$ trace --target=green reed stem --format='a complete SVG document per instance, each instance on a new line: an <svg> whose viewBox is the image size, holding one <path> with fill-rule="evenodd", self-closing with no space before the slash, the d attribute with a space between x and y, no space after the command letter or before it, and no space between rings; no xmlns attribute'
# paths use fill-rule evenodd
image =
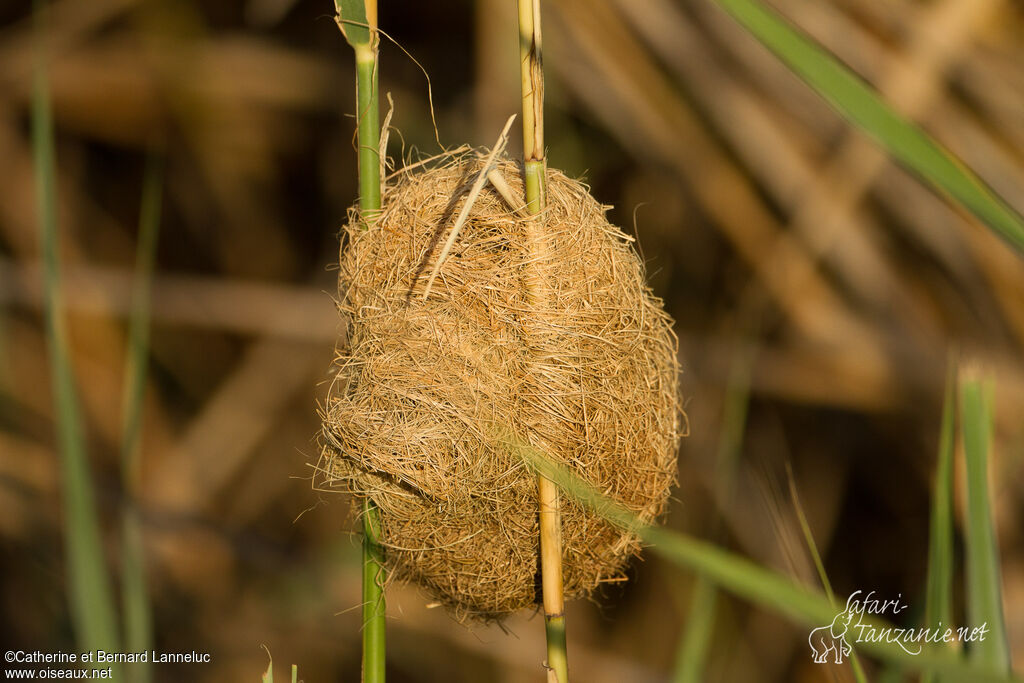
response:
<svg viewBox="0 0 1024 683"><path fill-rule="evenodd" d="M359 188L360 195L359 202L364 221L369 224L374 221L381 208L381 168L378 71L378 57L379 37L376 31L377 23L377 0L336 0L339 27L355 54L357 80L356 85Z"/></svg>
<svg viewBox="0 0 1024 683"><path fill-rule="evenodd" d="M381 209L381 162L379 117L377 0L336 0L339 27L355 53L357 80L356 86L359 189L360 193L359 204L365 228L374 222ZM363 506L363 648L362 683L383 683L385 679L386 641L386 605L383 587L386 577L382 549L378 542L380 531L379 511L371 500L365 499Z"/></svg>
<svg viewBox="0 0 1024 683"><path fill-rule="evenodd" d="M44 270L44 313L53 387L63 500L64 530L71 616L75 633L81 647L87 650L117 650L118 644L114 605L104 560L101 536L68 346L68 338L61 291L58 242L55 147L45 52L46 36L46 8L43 0L36 0L34 8L37 51L33 83L31 126L37 205Z"/></svg>
<svg viewBox="0 0 1024 683"><path fill-rule="evenodd" d="M383 683L385 679L386 630L385 617L385 597L383 586L385 575L382 548L377 542L380 532L380 522L379 509L368 499L364 501L363 516L364 531L363 544L363 683Z"/></svg>
<svg viewBox="0 0 1024 683"><path fill-rule="evenodd" d="M359 154L358 152L360 202L363 218L368 224L374 221L381 208L381 194L380 171L381 160L379 148L380 141L377 60L377 45L361 44L355 48L357 69L358 134Z"/></svg>

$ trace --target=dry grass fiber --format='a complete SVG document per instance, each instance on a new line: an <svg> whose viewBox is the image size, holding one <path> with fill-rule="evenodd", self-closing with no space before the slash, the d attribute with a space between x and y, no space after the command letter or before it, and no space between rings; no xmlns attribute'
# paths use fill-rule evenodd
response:
<svg viewBox="0 0 1024 683"><path fill-rule="evenodd" d="M460 618L492 619L536 603L538 519L536 476L506 443L508 433L535 446L650 522L664 511L675 476L678 440L685 424L678 393L677 342L670 319L646 285L644 268L627 235L611 224L583 184L550 170L543 230L537 231L490 186L480 194L426 298L425 284L482 163L472 156L449 156L434 167L397 172L384 192L384 208L375 224L366 230L355 212L346 228L340 275L340 308L349 321L348 336L339 353L337 373L324 410L322 484L370 497L380 510L389 575L418 582ZM626 561L640 550L639 543L567 500L562 509L565 591L570 598L588 595L601 583L621 579ZM520 166L505 160L498 167L516 197L522 197Z"/></svg>

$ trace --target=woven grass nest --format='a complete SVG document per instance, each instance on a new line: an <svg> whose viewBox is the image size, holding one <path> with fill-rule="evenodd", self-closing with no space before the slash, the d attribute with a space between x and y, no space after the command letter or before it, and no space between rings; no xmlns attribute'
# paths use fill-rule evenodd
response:
<svg viewBox="0 0 1024 683"><path fill-rule="evenodd" d="M323 411L321 483L345 488L376 503L381 515L381 540L390 577L417 582L459 618L494 619L539 602L537 485L534 471L495 434L513 434L562 464L649 523L664 512L675 477L678 440L686 422L679 401L677 345L669 317L645 284L644 268L627 235L606 220L605 210L581 183L549 169L543 226L525 217L489 185L474 201L469 216L424 300L427 281L482 162L464 154L394 174L386 186L380 218L366 230L354 210L344 236L339 279L340 309L350 324L338 354L336 375ZM612 526L562 495L563 574L566 597L588 596L603 583L622 580L627 560L640 551L639 539ZM523 197L520 164L504 160L497 165L514 197Z"/></svg>

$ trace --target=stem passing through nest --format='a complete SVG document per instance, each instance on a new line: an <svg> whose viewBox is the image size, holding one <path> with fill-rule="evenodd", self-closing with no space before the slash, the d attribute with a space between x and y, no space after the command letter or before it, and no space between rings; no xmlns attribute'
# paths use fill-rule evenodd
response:
<svg viewBox="0 0 1024 683"><path fill-rule="evenodd" d="M532 273L526 275L527 296L538 306L546 306L542 293L551 291L541 286L544 276L543 269L549 260L543 235L545 201L546 166L543 129L543 84L540 0L519 0L520 59L523 120L525 191L528 212L536 218L528 224L527 240L534 253ZM547 643L547 658L548 678L553 683L568 683L563 587L561 521L558 490L553 482L539 474L538 489L540 539L540 558Z"/></svg>

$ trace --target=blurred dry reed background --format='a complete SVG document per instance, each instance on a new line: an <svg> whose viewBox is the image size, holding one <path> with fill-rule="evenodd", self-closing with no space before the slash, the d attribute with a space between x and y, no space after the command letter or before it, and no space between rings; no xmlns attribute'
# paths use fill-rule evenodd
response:
<svg viewBox="0 0 1024 683"><path fill-rule="evenodd" d="M998 380L992 491L1003 564L1005 611L1016 661L1024 656L1024 269L1010 248L887 159L715 6L705 0L550 0L545 3L549 164L586 179L618 225L637 233L655 289L679 324L691 436L684 441L671 526L733 548L762 564L816 583L787 484L787 463L837 593L875 589L923 609L930 491L948 349L993 370ZM142 441L142 514L158 648L210 651L211 666L157 669L157 680L258 681L268 644L277 662L297 662L306 681L350 680L359 668L359 552L346 499L310 490L317 417L339 324L332 301L338 229L356 195L351 60L327 2L304 0L195 1L59 0L51 4L47 48L57 137L59 210L72 354L111 559L116 555L122 384L142 171L151 149L165 157L165 192L152 302L151 371L145 393ZM27 2L0 7L0 539L4 556L0 594L4 646L70 650L73 641L65 604L53 407L45 342L29 119L34 41ZM1024 208L1024 9L1012 0L773 1L774 5L960 156L1020 212ZM429 72L442 144L488 144L519 103L514 4L503 0L447 3L381 2L380 25ZM651 556L601 605L571 604L569 652L575 681L670 681L693 578ZM540 618L524 614L498 627L464 630L410 588L389 591L389 664L393 681L534 681L539 679ZM848 681L849 672L811 664L804 631L743 602L720 596L711 638L707 681ZM436 151L424 74L401 50L384 43L381 88L395 99L391 150ZM719 484L723 408L731 381L750 385L751 400L731 493Z"/></svg>

